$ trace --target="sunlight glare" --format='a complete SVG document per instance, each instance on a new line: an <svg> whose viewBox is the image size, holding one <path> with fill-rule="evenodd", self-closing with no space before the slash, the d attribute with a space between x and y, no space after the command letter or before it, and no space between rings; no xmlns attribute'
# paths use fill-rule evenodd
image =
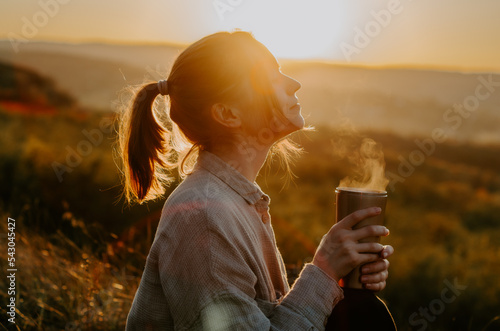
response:
<svg viewBox="0 0 500 331"><path fill-rule="evenodd" d="M240 29L252 32L256 38L268 47L273 54L279 58L299 59L312 58L323 58L328 56L328 51L338 36L340 6L337 1L316 1L312 4L305 1L292 0L284 7L282 2L265 2L261 0L257 0L253 2L244 2L228 11L219 23L219 30L229 30Z"/></svg>

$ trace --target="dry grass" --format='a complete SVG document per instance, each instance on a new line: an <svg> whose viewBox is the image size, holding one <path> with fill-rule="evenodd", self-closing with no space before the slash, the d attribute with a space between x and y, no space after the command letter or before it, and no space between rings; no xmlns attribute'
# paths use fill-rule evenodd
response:
<svg viewBox="0 0 500 331"><path fill-rule="evenodd" d="M109 330L124 329L127 314L140 279L137 274L141 272L123 261L130 259L144 258L142 254L137 254L132 250L124 249L125 245L118 240L113 244L107 244L106 252L98 256L88 247L80 248L60 230L48 237L23 227L23 219L16 219L16 245L17 287L16 324L19 330ZM1 249L0 256L1 261L7 261L6 249ZM0 288L7 288L7 279L3 276L0 281ZM7 292L1 291L2 301L7 300ZM6 233L6 222L2 222L1 232ZM11 327L10 322L2 322L3 328ZM12 216L2 213L2 219ZM73 219L73 223L78 227L78 221ZM2 247L6 247L5 240L2 240ZM1 315L6 316L4 310Z"/></svg>

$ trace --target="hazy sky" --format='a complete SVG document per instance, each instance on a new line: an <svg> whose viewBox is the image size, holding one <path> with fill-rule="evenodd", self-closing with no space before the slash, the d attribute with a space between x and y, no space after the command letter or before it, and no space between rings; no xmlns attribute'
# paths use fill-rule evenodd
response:
<svg viewBox="0 0 500 331"><path fill-rule="evenodd" d="M340 62L386 65L404 65L471 70L500 71L500 1L495 0L316 0L43 0L2 0L0 4L0 38L12 38L18 41L45 40L71 41L166 42L188 43L213 32L238 28L251 31L279 57L324 59Z"/></svg>

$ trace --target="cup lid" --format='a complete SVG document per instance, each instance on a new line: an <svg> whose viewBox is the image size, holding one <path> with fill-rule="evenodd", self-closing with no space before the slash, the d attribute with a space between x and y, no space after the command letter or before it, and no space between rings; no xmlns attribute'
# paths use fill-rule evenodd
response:
<svg viewBox="0 0 500 331"><path fill-rule="evenodd" d="M348 187L337 187L335 190L336 193L338 193L342 191L354 193L366 194L373 195L387 195L387 191L383 190L369 189L360 188Z"/></svg>

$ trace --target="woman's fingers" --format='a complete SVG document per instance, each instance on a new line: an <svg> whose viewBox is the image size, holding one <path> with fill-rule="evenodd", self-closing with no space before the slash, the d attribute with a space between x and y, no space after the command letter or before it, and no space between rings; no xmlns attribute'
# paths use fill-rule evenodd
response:
<svg viewBox="0 0 500 331"><path fill-rule="evenodd" d="M352 256L351 260L353 265L353 267L358 266L377 261L380 257L378 253L374 252L376 253L357 253L353 255Z"/></svg>
<svg viewBox="0 0 500 331"><path fill-rule="evenodd" d="M356 241L359 240L369 237L386 236L389 234L389 230L384 226L380 225L370 225L352 231L352 239Z"/></svg>
<svg viewBox="0 0 500 331"><path fill-rule="evenodd" d="M384 250L380 254L382 258L386 258L390 256L394 253L394 248L390 245L386 245L385 247L384 245Z"/></svg>
<svg viewBox="0 0 500 331"><path fill-rule="evenodd" d="M384 271L371 274L367 275L362 275L360 279L361 282L364 283L377 283L382 282L387 280L388 276L388 272L389 271L385 270Z"/></svg>
<svg viewBox="0 0 500 331"><path fill-rule="evenodd" d="M374 262L365 264L361 268L361 273L364 274L371 274L380 272L388 270L389 265L389 261L385 259L380 259Z"/></svg>
<svg viewBox="0 0 500 331"><path fill-rule="evenodd" d="M376 253L378 254L383 251L384 247L384 246L379 243L373 242L371 243L358 243L356 244L356 248L357 252L362 253ZM380 258L379 254L378 257Z"/></svg>
<svg viewBox="0 0 500 331"><path fill-rule="evenodd" d="M372 208L368 208L360 210L359 210L347 216L339 222L337 222L343 226L341 227L347 228L351 228L364 219L378 215L381 213L381 208L377 207L370 207Z"/></svg>
<svg viewBox="0 0 500 331"><path fill-rule="evenodd" d="M386 284L386 281L388 277L388 273L389 261L382 259L378 259L380 260L370 263L368 263L361 267L361 275L360 280L363 284L364 288L375 291L379 291L385 288Z"/></svg>

